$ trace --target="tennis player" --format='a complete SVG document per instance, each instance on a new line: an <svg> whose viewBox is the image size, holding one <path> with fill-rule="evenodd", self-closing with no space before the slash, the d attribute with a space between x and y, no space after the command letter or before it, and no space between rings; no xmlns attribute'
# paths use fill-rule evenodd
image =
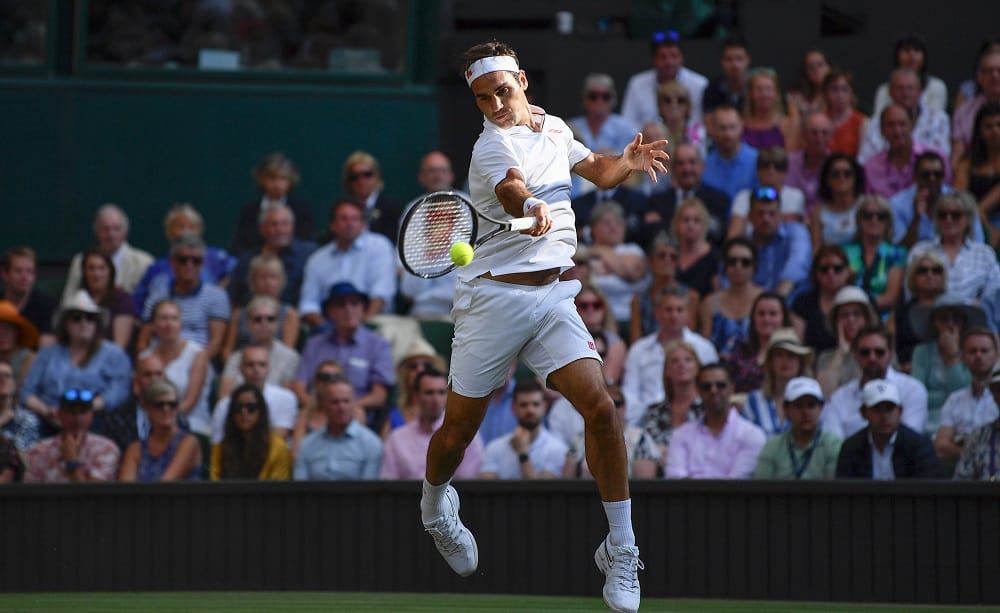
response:
<svg viewBox="0 0 1000 613"><path fill-rule="evenodd" d="M472 263L460 269L452 313L455 325L449 392L443 426L431 437L421 503L422 520L441 554L456 573L467 577L478 568L478 551L474 537L459 519L459 497L449 481L483 420L491 392L504 384L510 363L519 358L553 388L560 390L586 419L586 459L595 477L609 521L610 533L595 552L595 562L606 577L603 593L606 603L615 611L637 611L641 597L637 573L641 567L632 527L626 456L621 425L604 382L601 363L593 339L575 310L574 298L581 288L579 281L559 282L559 273L571 267L576 245L574 214L570 205L571 170L606 190L619 184L634 170L646 171L654 182L658 172L665 173L665 140L644 144L639 134L618 157L595 154L575 140L565 121L529 104L525 92L529 84L513 49L495 40L466 50L464 76L486 121L473 151L469 175L472 200L479 211L498 219L533 215L538 227L524 232L506 234L480 246ZM531 452L519 455L519 462L531 462Z"/></svg>

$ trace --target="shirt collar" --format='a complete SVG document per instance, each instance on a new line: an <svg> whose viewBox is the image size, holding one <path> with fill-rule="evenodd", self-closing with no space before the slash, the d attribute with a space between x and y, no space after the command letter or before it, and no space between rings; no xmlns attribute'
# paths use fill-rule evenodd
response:
<svg viewBox="0 0 1000 613"><path fill-rule="evenodd" d="M534 133L531 127L520 125L505 129L498 126L484 116L484 131L491 131L499 133L505 133L509 134L516 133ZM543 108L529 104L529 108L532 114L533 121L540 125L539 132L543 131L547 114Z"/></svg>

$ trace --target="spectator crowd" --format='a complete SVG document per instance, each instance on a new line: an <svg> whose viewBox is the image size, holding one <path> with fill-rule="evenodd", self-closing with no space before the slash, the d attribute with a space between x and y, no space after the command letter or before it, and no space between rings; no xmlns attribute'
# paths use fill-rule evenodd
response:
<svg viewBox="0 0 1000 613"><path fill-rule="evenodd" d="M855 92L851 70L817 48L807 52L787 91L773 68L754 65L749 44L735 35L721 43L718 67L707 77L684 64L684 41L670 31L651 39L651 67L631 76L620 97L612 76L593 72L581 84L581 109L558 109L579 140L596 153L619 153L637 134L669 140L669 175L655 184L640 172L610 192L578 178L571 189L579 243L574 265L561 276L582 281L575 304L603 360L604 375L624 428L631 478L725 479L938 478L996 480L1000 390L1000 40L982 43L971 75L931 75L927 43L919 33L903 35L887 55L885 82L874 92ZM426 280L404 272L394 247L408 194L395 194L376 157L359 149L341 163L341 189L321 218L296 192L300 172L282 152L266 155L252 171L255 192L233 216L236 231L229 245L207 244L204 218L191 202L164 207L165 254L129 242L128 206L107 203L95 208L91 246L72 258L60 296L48 296L36 283L37 252L27 244L5 247L0 273L0 481L48 482L261 479L331 480L423 478L429 438L445 419L454 274ZM519 365L511 363L507 382L493 393L480 431L466 453L457 478L508 479L588 478L583 420L566 399ZM423 157L415 176L424 193L457 188L448 154L434 150Z"/></svg>

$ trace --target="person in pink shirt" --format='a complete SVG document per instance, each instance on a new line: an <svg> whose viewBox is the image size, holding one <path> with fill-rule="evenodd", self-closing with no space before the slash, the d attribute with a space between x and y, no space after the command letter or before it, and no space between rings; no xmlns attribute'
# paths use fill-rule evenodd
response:
<svg viewBox="0 0 1000 613"><path fill-rule="evenodd" d="M417 415L416 419L390 432L385 442L379 479L422 479L425 472L427 451L431 436L442 425L448 387L446 374L429 367L418 374L415 382ZM480 471L484 446L478 433L466 450L463 459L454 476L459 479L475 478Z"/></svg>
<svg viewBox="0 0 1000 613"><path fill-rule="evenodd" d="M665 472L665 478L730 479L746 479L751 477L755 469L758 457L766 442L766 436L762 430L744 418L732 407L730 399L733 389L729 372L723 364L711 363L700 368L696 379L704 413L701 419L683 424L673 434L668 451Z"/></svg>
<svg viewBox="0 0 1000 613"><path fill-rule="evenodd" d="M897 104L891 104L884 109L879 118L882 136L889 144L888 148L869 158L864 164L865 175L867 183L866 193L880 195L888 199L900 191L907 188L914 183L913 167L917 157L926 151L934 151L947 160L946 155L914 140L912 132L913 122L905 108ZM945 164L945 180L950 183L951 175L949 166Z"/></svg>

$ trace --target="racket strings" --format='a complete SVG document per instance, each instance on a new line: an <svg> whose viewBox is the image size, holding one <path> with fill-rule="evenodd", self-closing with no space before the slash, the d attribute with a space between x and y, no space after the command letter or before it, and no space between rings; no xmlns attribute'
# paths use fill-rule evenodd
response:
<svg viewBox="0 0 1000 613"><path fill-rule="evenodd" d="M450 256L450 247L457 242L472 242L474 227L473 213L467 205L455 198L437 198L418 203L413 211L401 237L404 259L415 274L424 275L439 273L453 266Z"/></svg>

